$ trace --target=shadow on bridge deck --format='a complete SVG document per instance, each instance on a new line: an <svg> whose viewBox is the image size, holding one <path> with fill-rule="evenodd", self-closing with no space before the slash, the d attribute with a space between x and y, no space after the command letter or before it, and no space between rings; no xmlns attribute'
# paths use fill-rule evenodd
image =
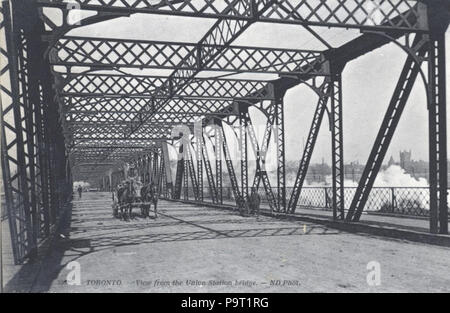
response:
<svg viewBox="0 0 450 313"><path fill-rule="evenodd" d="M160 201L158 219L142 219L135 208L135 218L127 222L112 218L110 197L109 193L85 193L82 199L75 199L68 208L58 236L52 240L37 262L24 265L6 282L5 292L127 292L131 291L146 292L247 291L288 292L311 291L420 291L427 281L433 281L433 286L425 286L437 291L450 290L448 264L450 249L403 242L365 235L351 234L317 224L288 220L278 220L267 216L255 217L241 217L236 212L172 202ZM384 270L384 283L377 289L366 284L367 263L373 260L379 261ZM73 260L80 263L81 285L68 285L66 279L69 271L65 266ZM278 279L296 281L293 285L271 286L269 281ZM204 286L198 283L188 285L187 281L206 282ZM181 285L172 285L173 280L179 280ZM219 283L207 285L210 280ZM425 267L419 264L434 265Z"/></svg>

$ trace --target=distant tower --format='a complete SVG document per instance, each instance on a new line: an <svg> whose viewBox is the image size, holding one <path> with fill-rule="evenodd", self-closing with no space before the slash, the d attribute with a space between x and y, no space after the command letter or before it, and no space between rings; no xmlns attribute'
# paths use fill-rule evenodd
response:
<svg viewBox="0 0 450 313"><path fill-rule="evenodd" d="M393 156L391 156L388 163L388 166L395 165L395 159L394 161Z"/></svg>
<svg viewBox="0 0 450 313"><path fill-rule="evenodd" d="M407 169L410 167L411 161L411 150L409 151L400 151L400 165L403 169Z"/></svg>

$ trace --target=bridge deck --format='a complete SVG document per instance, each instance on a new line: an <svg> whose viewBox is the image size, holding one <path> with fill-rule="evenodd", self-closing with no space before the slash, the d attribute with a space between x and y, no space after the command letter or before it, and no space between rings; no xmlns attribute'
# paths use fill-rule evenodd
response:
<svg viewBox="0 0 450 313"><path fill-rule="evenodd" d="M314 224L292 221L282 221L268 217L242 217L230 211L171 202L160 201L160 216L156 219L143 219L138 216L128 223L111 217L111 201L109 193L85 193L82 199L75 199L67 215L67 228L62 231L64 237L51 243L47 253L41 256L39 262L22 266L4 265L4 282L6 291L95 292L113 291L122 292L194 292L201 291L220 292L224 291L243 292L362 291L450 291L450 249L448 248L363 235L352 234ZM64 267L73 260L80 262L82 286L69 286L64 282L69 271ZM372 260L381 264L381 286L369 287L366 281L367 265ZM207 283L211 280L218 282L217 286L186 286L186 280L203 281ZM120 280L121 286L105 286L91 281ZM292 280L294 285L271 286L270 281L277 280ZM180 286L154 285L156 280L164 282L182 281ZM248 286L248 281L257 285Z"/></svg>

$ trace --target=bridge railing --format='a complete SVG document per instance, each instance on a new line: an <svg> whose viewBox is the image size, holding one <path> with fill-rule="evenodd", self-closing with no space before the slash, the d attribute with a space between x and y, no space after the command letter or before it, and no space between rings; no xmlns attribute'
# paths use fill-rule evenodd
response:
<svg viewBox="0 0 450 313"><path fill-rule="evenodd" d="M429 216L429 187L374 187L371 192L367 201L365 211L372 213L397 214L400 215L421 216L425 217ZM332 210L332 191L331 187L303 187L296 209L315 209ZM345 208L347 211L356 192L356 187L344 187Z"/></svg>
<svg viewBox="0 0 450 313"><path fill-rule="evenodd" d="M429 217L429 187L374 187L371 192L367 202L365 211L374 214ZM332 210L332 191L331 187L303 187L298 202L296 209L297 213L303 210ZM222 194L223 203L228 204L236 203L231 187L222 187ZM356 187L346 187L344 190L345 204L345 209L348 209L356 191ZM196 200L195 193L193 188L188 188L188 197L182 192L181 199L190 200ZM203 188L203 202L212 203L211 193L209 188ZM263 204L268 204L264 189L260 187L259 191L261 198ZM292 186L286 192L288 198L292 191ZM274 195L277 196L277 189L273 188Z"/></svg>

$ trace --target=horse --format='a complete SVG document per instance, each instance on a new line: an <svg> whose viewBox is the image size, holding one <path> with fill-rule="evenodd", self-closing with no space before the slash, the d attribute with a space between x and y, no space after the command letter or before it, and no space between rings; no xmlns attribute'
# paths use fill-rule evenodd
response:
<svg viewBox="0 0 450 313"><path fill-rule="evenodd" d="M141 201L146 204L142 204L141 208L141 212L144 218L149 217L149 212L151 207L151 203L153 203L154 208L155 218L157 218L157 206L158 196L157 194L155 185L152 183L149 184L145 185L141 188L140 192L141 200Z"/></svg>
<svg viewBox="0 0 450 313"><path fill-rule="evenodd" d="M124 186L118 188L117 192L118 200L119 205L121 213L121 218L122 216L124 220L132 219L132 205L136 196L136 192L134 188L133 184L128 181L127 181Z"/></svg>

